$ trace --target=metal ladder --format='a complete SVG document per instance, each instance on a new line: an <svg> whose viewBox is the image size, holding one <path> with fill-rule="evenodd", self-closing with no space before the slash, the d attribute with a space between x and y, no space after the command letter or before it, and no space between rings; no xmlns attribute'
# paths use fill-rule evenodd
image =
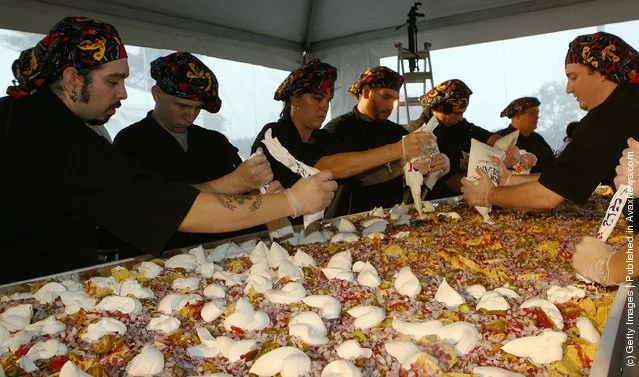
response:
<svg viewBox="0 0 639 377"><path fill-rule="evenodd" d="M408 84L422 84L422 89L420 96L424 94L429 90L435 87L434 85L430 55L430 43L424 43L424 49L414 53L403 48L402 43L397 43L397 62L398 66L397 70L404 78L403 92L404 96L404 100L398 102L398 107L396 113L397 120L396 123L400 124L400 114L404 106L406 113L406 122L407 126L411 122L410 111L410 107L419 107L421 110L421 105L418 100L419 96L415 97L408 97ZM405 63L415 58L417 68L415 72L406 72ZM420 66L423 71L419 72Z"/></svg>

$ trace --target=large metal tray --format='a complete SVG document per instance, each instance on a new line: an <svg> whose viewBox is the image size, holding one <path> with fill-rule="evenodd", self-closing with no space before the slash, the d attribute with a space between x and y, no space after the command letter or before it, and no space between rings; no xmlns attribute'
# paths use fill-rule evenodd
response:
<svg viewBox="0 0 639 377"><path fill-rule="evenodd" d="M620 338L626 335L622 330L621 321L627 309L628 286L622 285L619 289L611 309L602 335L596 356L589 377L619 376L623 375L615 372L620 371L621 366L616 353L612 353L616 344L621 342ZM113 267L120 266L131 269L134 265L156 258L152 255L147 254L132 258L125 259L60 273L7 284L0 286L0 294L24 291L28 290L31 284L35 284L45 281L84 280L97 276L108 276ZM229 242L241 243L253 239L271 242L267 231L263 231L208 243L203 245L207 249ZM447 204L454 204L463 200L460 196L430 201L436 207ZM354 214L331 219L326 219L320 222L320 226L334 222L342 217L348 219L366 216L367 212ZM162 257L167 257L184 252L190 248L182 248L163 252ZM637 373L629 374L627 367L624 376L639 377L639 367L633 369ZM297 233L302 229L302 225L295 225L294 229Z"/></svg>

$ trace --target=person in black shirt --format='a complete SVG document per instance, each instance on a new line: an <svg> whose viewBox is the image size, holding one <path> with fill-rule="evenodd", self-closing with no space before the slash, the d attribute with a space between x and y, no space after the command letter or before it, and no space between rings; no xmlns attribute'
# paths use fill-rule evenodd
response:
<svg viewBox="0 0 639 377"><path fill-rule="evenodd" d="M464 196L470 205L488 206L492 204L508 208L531 209L553 208L566 199L579 203L586 201L599 183L611 183L615 175L615 167L629 137L639 139L639 116L635 110L639 101L639 79L637 63L638 55L637 51L617 36L602 31L594 34L579 36L570 43L565 63L565 69L568 80L566 92L574 95L582 109L588 111L577 127L572 141L554 163L538 174L523 176L512 176L507 186L493 187L486 175L481 173L481 178L474 182L465 181L463 188Z"/></svg>
<svg viewBox="0 0 639 377"><path fill-rule="evenodd" d="M529 173L538 173L551 164L554 160L554 153L542 136L534 131L537 127L537 123L539 118L539 109L540 101L534 97L522 97L512 101L500 114L501 117L507 117L511 120L511 124L506 128L495 133L502 136L507 135L519 129L519 136L516 144L518 148L532 154L536 157L536 162Z"/></svg>
<svg viewBox="0 0 639 377"><path fill-rule="evenodd" d="M141 166L159 174L167 181L191 184L202 190L230 194L240 194L259 188L272 180L272 172L268 162L262 155L242 162L237 149L221 133L193 124L202 109L212 113L218 112L221 107L216 76L201 60L187 52L177 52L156 59L151 64L150 75L157 82L151 89L156 105L144 119L121 130L114 139L114 146L128 156L138 161ZM167 249L194 245L238 235L239 233L205 234L186 234L179 232L167 244ZM125 245L120 250L121 255L135 253ZM258 227L244 230L240 233L251 233L266 229Z"/></svg>
<svg viewBox="0 0 639 377"><path fill-rule="evenodd" d="M424 108L421 116L409 125L409 131L413 132L425 124L434 116L438 120L438 125L433 132L436 137L439 150L450 159L450 172L439 181L428 194L427 198L432 199L457 195L461 193L461 178L466 175L465 168L461 164L463 157L463 152L470 153L471 138L492 145L501 137L470 122L463 116L469 104L469 98L472 92L464 82L458 79L450 79L438 85L419 98ZM518 151L516 147L511 147L507 152L506 166L512 166L518 162Z"/></svg>
<svg viewBox="0 0 639 377"><path fill-rule="evenodd" d="M278 122L266 124L255 140L252 151L262 148L269 160L273 169L275 179L279 180L284 187L291 187L300 177L274 158L261 143L267 130L271 130L272 137L277 138L280 142L295 158L309 166L313 166L321 170L327 169L332 171L335 178L348 185L345 180L352 177L352 181L359 182L355 176L371 169L399 160L405 155L409 158L423 155L423 146L431 140L429 135L415 135L404 141L403 146L401 140L389 145L384 144L370 150L366 148L351 153L352 146L345 143L321 127L327 113L330 101L333 95L333 87L337 73L333 66L315 59L291 73L275 92L274 99L284 101L284 108ZM337 216L349 213L346 203L335 203L330 216ZM349 196L343 190L343 197Z"/></svg>
<svg viewBox="0 0 639 377"><path fill-rule="evenodd" d="M375 207L390 207L403 201L403 160L423 157L425 146L431 143L431 136L427 133L416 133L409 135L405 128L388 120L399 94L399 89L403 83L403 76L385 67L374 67L363 73L358 81L348 90L359 99L352 112L336 117L323 128L336 137L351 152L359 152L347 156L358 156L357 161L369 164L365 171L361 171L357 178L349 180L345 186L348 193L344 206L347 213L356 213L370 210ZM431 172L442 175L449 170L449 159L441 153L431 159L426 157L422 165L416 169L424 174Z"/></svg>
<svg viewBox="0 0 639 377"><path fill-rule="evenodd" d="M159 253L176 230L209 233L237 230L294 214L312 213L327 207L337 186L327 171L300 182L289 192L258 196L239 196L202 192L183 183L165 182L157 175L141 168L84 124L105 124L127 96L124 81L129 72L126 51L114 26L88 18L68 17L59 22L33 49L20 55L16 85L7 88L8 97L0 98L0 123L4 129L0 136L0 174L3 178L0 188L0 284L96 264L96 226L148 253Z"/></svg>

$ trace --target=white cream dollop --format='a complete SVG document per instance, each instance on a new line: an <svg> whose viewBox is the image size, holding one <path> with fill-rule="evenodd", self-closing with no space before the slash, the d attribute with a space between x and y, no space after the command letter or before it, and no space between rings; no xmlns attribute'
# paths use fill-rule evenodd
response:
<svg viewBox="0 0 639 377"><path fill-rule="evenodd" d="M356 241L359 240L359 236L357 234L350 232L341 232L334 234L331 238L331 243L343 242L347 242L351 243Z"/></svg>
<svg viewBox="0 0 639 377"><path fill-rule="evenodd" d="M80 309L84 309L86 311L93 311L96 303L96 299L90 297L84 292L80 291L76 292L67 291L59 293L61 300L65 306L65 314L69 315L77 313Z"/></svg>
<svg viewBox="0 0 639 377"><path fill-rule="evenodd" d="M461 219L461 216L456 212L441 212L437 214L439 215L437 216L442 216L447 218L456 219Z"/></svg>
<svg viewBox="0 0 639 377"><path fill-rule="evenodd" d="M204 296L211 298L222 298L226 297L226 289L221 285L214 283L212 283L205 287L203 291Z"/></svg>
<svg viewBox="0 0 639 377"><path fill-rule="evenodd" d="M350 232L352 233L356 232L356 228L354 224L350 221L347 219L343 218L339 220L338 225L338 231L344 233Z"/></svg>
<svg viewBox="0 0 639 377"><path fill-rule="evenodd" d="M446 339L454 345L455 351L458 356L465 355L476 347L482 338L482 336L474 325L467 322L459 321L461 322L455 322L445 326L436 331L436 335L442 339Z"/></svg>
<svg viewBox="0 0 639 377"><path fill-rule="evenodd" d="M211 278L219 280L223 280L226 286L240 285L246 280L247 276L246 274L237 274L227 271L216 271Z"/></svg>
<svg viewBox="0 0 639 377"><path fill-rule="evenodd" d="M196 272L200 273L204 278L211 278L214 274L216 271L221 270L221 267L217 266L215 263L211 262L205 262L201 264L200 264L196 270Z"/></svg>
<svg viewBox="0 0 639 377"><path fill-rule="evenodd" d="M129 297L115 296L107 296L102 299L95 307L96 310L112 312L119 312L125 314L136 314L142 312L142 306L141 302L137 299Z"/></svg>
<svg viewBox="0 0 639 377"><path fill-rule="evenodd" d="M235 362L241 360L243 355L257 348L257 342L254 340L248 339L236 341L228 337L220 336L216 340L221 353L226 358L230 361Z"/></svg>
<svg viewBox="0 0 639 377"><path fill-rule="evenodd" d="M199 265L196 256L191 254L179 254L172 257L165 261L165 268L182 268L187 271L192 271L196 269Z"/></svg>
<svg viewBox="0 0 639 377"><path fill-rule="evenodd" d="M66 325L55 318L55 316L51 315L39 321L29 325L24 329L32 334L32 335L37 336L54 334L62 331L66 329ZM0 336L0 345L2 342L2 336Z"/></svg>
<svg viewBox="0 0 639 377"><path fill-rule="evenodd" d="M397 274L394 284L394 286L400 294L405 295L411 298L415 298L421 291L422 287L417 277L411 271L410 267L403 267Z"/></svg>
<svg viewBox="0 0 639 377"><path fill-rule="evenodd" d="M4 312L0 314L0 325L7 329L8 331L13 332L24 329L30 324L33 313L33 308L31 304L19 304L21 305L14 306L7 308Z"/></svg>
<svg viewBox="0 0 639 377"><path fill-rule="evenodd" d="M152 262L143 262L139 265L137 269L141 273L141 277L144 279L152 279L156 277L162 272L163 268L160 266Z"/></svg>
<svg viewBox="0 0 639 377"><path fill-rule="evenodd" d="M254 310L251 304L241 297L236 303L235 308L235 312L225 318L224 323L225 329L230 332L232 327L237 327L247 331L260 330L270 325L270 319L267 314L262 311Z"/></svg>
<svg viewBox="0 0 639 377"><path fill-rule="evenodd" d="M409 341L390 341L385 344L385 348L388 353L399 361L403 369L410 370L412 364L416 362L420 356L422 352L416 345Z"/></svg>
<svg viewBox="0 0 639 377"><path fill-rule="evenodd" d="M471 295L476 300L481 298L486 292L486 288L481 285L477 284L468 287L465 289L467 293Z"/></svg>
<svg viewBox="0 0 639 377"><path fill-rule="evenodd" d="M529 357L534 363L541 364L545 364L560 360L563 358L562 345L567 339L567 335L562 332L558 332L545 328L541 335L537 336L522 337L503 344L502 351L507 352L519 357Z"/></svg>
<svg viewBox="0 0 639 377"><path fill-rule="evenodd" d="M381 284L381 280L378 275L378 273L374 266L369 262L357 261L353 266L353 272L358 273L357 280L361 285L370 287L374 288L379 286Z"/></svg>
<svg viewBox="0 0 639 377"><path fill-rule="evenodd" d="M302 351L296 347L285 346L273 350L263 355L254 363L249 372L257 375L261 377L266 377L273 376L279 373L283 377L296 377L308 374L311 368L311 359Z"/></svg>
<svg viewBox="0 0 639 377"><path fill-rule="evenodd" d="M354 281L354 275L351 270L352 266L352 256L350 250L346 250L348 251L341 252L334 255L327 264L326 268L322 268L323 272L328 279L335 279L344 280L352 282Z"/></svg>
<svg viewBox="0 0 639 377"><path fill-rule="evenodd" d="M188 304L194 304L202 300L202 296L195 294L190 294L190 295L179 293L172 293L165 296L159 303L157 307L160 312L167 315L171 315L173 312L178 311L185 307Z"/></svg>
<svg viewBox="0 0 639 377"><path fill-rule="evenodd" d="M167 335L171 334L179 328L181 324L179 320L174 317L161 314L159 317L153 318L150 320L146 327L147 330L156 331L161 332Z"/></svg>
<svg viewBox="0 0 639 377"><path fill-rule="evenodd" d="M559 330L562 330L564 326L563 319L561 313L557 307L553 303L548 300L543 299L539 298L535 298L524 301L521 305L520 308L540 307L542 310L551 320Z"/></svg>
<svg viewBox="0 0 639 377"><path fill-rule="evenodd" d="M43 342L39 342L32 346L29 350L26 355L31 361L34 361L44 359L49 359L53 357L66 354L68 350L66 346L55 339L50 339Z"/></svg>
<svg viewBox="0 0 639 377"><path fill-rule="evenodd" d="M214 300L206 303L203 307L201 311L201 317L207 322L211 322L218 318L222 314L224 310L225 304L223 300Z"/></svg>
<svg viewBox="0 0 639 377"><path fill-rule="evenodd" d="M381 219L369 219L371 220L364 221L363 225L365 228L362 233L363 236L374 233L384 233L388 224L389 223L385 220Z"/></svg>
<svg viewBox="0 0 639 377"><path fill-rule="evenodd" d="M334 319L339 317L341 313L341 303L335 298L329 295L313 295L303 298L302 300L305 304L315 308L319 308L322 312L322 316L327 319Z"/></svg>
<svg viewBox="0 0 639 377"><path fill-rule="evenodd" d="M385 309L376 306L364 305L359 305L347 310L348 314L356 318L354 322L354 327L361 329L367 329L375 326L381 323L385 318Z"/></svg>
<svg viewBox="0 0 639 377"><path fill-rule="evenodd" d="M290 320L288 326L290 335L298 337L307 344L313 346L325 344L329 342L329 340L326 336L328 331L321 318L315 312L307 311L302 311Z"/></svg>
<svg viewBox="0 0 639 377"><path fill-rule="evenodd" d="M87 283L94 285L104 290L112 290L111 294L116 295L120 295L120 283L114 278L112 276L108 277L93 277L88 280Z"/></svg>
<svg viewBox="0 0 639 377"><path fill-rule="evenodd" d="M585 297L585 292L584 290L573 285L570 285L565 287L561 287L557 285L553 285L548 289L546 293L548 300L554 303L564 303L569 301L573 298L581 298Z"/></svg>
<svg viewBox="0 0 639 377"><path fill-rule="evenodd" d="M390 219L392 220L396 220L405 215L406 215L406 207L404 203L400 203L402 204L397 204L392 207L390 211Z"/></svg>
<svg viewBox="0 0 639 377"><path fill-rule="evenodd" d="M274 303L283 304L299 303L306 295L306 291L304 287L301 283L295 282L288 282L281 290L265 290L263 293L265 298L269 301Z"/></svg>
<svg viewBox="0 0 639 377"><path fill-rule="evenodd" d="M447 283L446 279L444 279L439 286L437 291L435 295L435 300L444 304L449 308L453 308L457 307L465 302L464 298L455 290Z"/></svg>
<svg viewBox="0 0 639 377"><path fill-rule="evenodd" d="M591 343L599 343L600 339L600 335L591 322L588 318L579 316L576 320L576 325L579 331L580 337L586 340Z"/></svg>
<svg viewBox="0 0 639 377"><path fill-rule="evenodd" d="M220 352L220 348L217 341L210 333L207 329L201 327L197 327L196 331L200 340L201 344L199 345L188 347L187 352L189 356L198 359L216 357Z"/></svg>
<svg viewBox="0 0 639 377"><path fill-rule="evenodd" d="M385 214L384 209L381 207L376 207L369 211L368 214L370 216L382 218L386 215Z"/></svg>
<svg viewBox="0 0 639 377"><path fill-rule="evenodd" d="M493 310L508 310L510 307L510 305L504 296L498 292L494 291L488 291L480 298L476 306L476 309L480 309L483 308L490 311Z"/></svg>
<svg viewBox="0 0 639 377"><path fill-rule="evenodd" d="M513 290L509 288L504 287L500 287L493 290L497 292L503 296L508 298L515 299L515 300L521 298L521 297L518 293Z"/></svg>
<svg viewBox="0 0 639 377"><path fill-rule="evenodd" d="M401 334L405 335L409 335L418 340L426 336L436 334L437 331L443 327L442 321L438 320L416 321L411 322L402 320L396 317L394 317L392 321L392 328Z"/></svg>
<svg viewBox="0 0 639 377"><path fill-rule="evenodd" d="M350 360L354 360L360 358L370 358L372 355L372 350L368 348L362 348L357 340L352 339L346 341L337 347L336 348L337 353L340 358Z"/></svg>
<svg viewBox="0 0 639 377"><path fill-rule="evenodd" d="M75 365L72 361L68 360L63 366L60 371L59 377L92 377L91 375L85 372Z"/></svg>
<svg viewBox="0 0 639 377"><path fill-rule="evenodd" d="M361 377L362 375L361 371L352 363L346 360L337 360L330 363L322 370L321 377Z"/></svg>
<svg viewBox="0 0 639 377"><path fill-rule="evenodd" d="M161 373L164 368L164 356L162 352L153 346L147 345L142 350L142 352L133 358L126 367L126 371L129 375L138 376L152 376Z"/></svg>
<svg viewBox="0 0 639 377"><path fill-rule="evenodd" d="M108 317L104 317L106 318L101 318L98 322L90 324L87 328L87 331L83 334L81 338L85 341L90 342L94 342L100 340L104 335L112 333L118 333L122 335L126 333L127 329L126 325L120 321L114 318Z"/></svg>
<svg viewBox="0 0 639 377"><path fill-rule="evenodd" d="M59 283L55 282L50 282L41 287L38 291L33 294L33 298L37 300L42 304L46 304L51 303L56 300L61 292L67 291L67 288L63 285Z"/></svg>
<svg viewBox="0 0 639 377"><path fill-rule="evenodd" d="M127 279L121 283L120 294L122 296L132 296L141 299L154 298L154 292L149 288L145 288L141 286L139 282L133 279Z"/></svg>
<svg viewBox="0 0 639 377"><path fill-rule="evenodd" d="M172 289L177 290L191 291L196 290L200 287L199 286L200 279L196 277L191 277L187 278L178 278L173 281L172 285Z"/></svg>
<svg viewBox="0 0 639 377"><path fill-rule="evenodd" d="M293 258L293 262L294 262L296 266L300 267L311 266L315 266L317 265L315 259L307 253L302 250L298 250Z"/></svg>
<svg viewBox="0 0 639 377"><path fill-rule="evenodd" d="M475 367L472 371L474 375L477 375L477 377L526 377L522 374L514 372L504 369L496 367Z"/></svg>

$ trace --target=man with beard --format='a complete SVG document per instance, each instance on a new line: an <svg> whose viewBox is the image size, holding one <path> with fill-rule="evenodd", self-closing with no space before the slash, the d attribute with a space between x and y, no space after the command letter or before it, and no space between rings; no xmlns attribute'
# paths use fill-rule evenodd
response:
<svg viewBox="0 0 639 377"><path fill-rule="evenodd" d="M261 187L274 179L269 163L264 156L260 155L243 162L236 149L223 134L193 124L202 109L210 113L216 113L221 109L222 102L219 96L219 86L215 74L198 58L187 52L176 52L156 59L150 65L150 75L157 83L150 89L156 106L144 119L121 130L114 139L113 145L125 154L139 162L140 166L160 174L167 181L191 184L203 190L229 194L242 194ZM167 244L169 248L183 247L238 235L234 234L199 235L179 233ZM245 233L266 230L260 227L246 230Z"/></svg>
<svg viewBox="0 0 639 377"><path fill-rule="evenodd" d="M639 139L639 118L636 109L639 99L638 52L619 37L605 32L598 33L579 36L570 43L565 62L565 72L568 80L566 92L574 96L582 109L589 112L581 120L574 134L573 140L556 160L539 174L523 176L501 177L504 186L494 187L484 172L479 172L481 178L475 181L464 180L462 190L469 205L480 206L497 205L504 208L535 209L554 208L566 199L579 203L585 202L599 183L611 184L615 174L615 167L629 138Z"/></svg>
<svg viewBox="0 0 639 377"><path fill-rule="evenodd" d="M200 233L213 233L241 229L288 216L312 213L325 208L332 199L336 185L330 172L322 172L298 183L287 192L259 196L238 196L203 192L183 183L167 183L156 174L140 168L138 164L115 149L110 143L87 128L85 124L105 124L127 96L124 81L129 73L126 50L114 26L87 18L69 17L62 20L33 48L22 53L19 58L15 84L7 89L8 97L0 98L0 175L3 179L0 190L0 284L96 264L96 226L148 253L159 253L176 230Z"/></svg>
<svg viewBox="0 0 639 377"><path fill-rule="evenodd" d="M409 135L406 129L388 119L399 96L399 90L403 82L403 77L396 72L386 67L379 66L369 69L361 75L359 80L350 87L349 92L358 98L358 103L350 112L334 119L323 128L332 134L351 152L365 151L402 141L404 136ZM345 190L348 194L347 203L347 213L356 213L370 210L376 207L390 207L401 202L403 198L403 163L402 159L391 162L387 157L387 164L360 174L356 179L351 179L346 185ZM449 168L448 158L442 154L438 154L431 162L429 171L438 172L447 172Z"/></svg>

